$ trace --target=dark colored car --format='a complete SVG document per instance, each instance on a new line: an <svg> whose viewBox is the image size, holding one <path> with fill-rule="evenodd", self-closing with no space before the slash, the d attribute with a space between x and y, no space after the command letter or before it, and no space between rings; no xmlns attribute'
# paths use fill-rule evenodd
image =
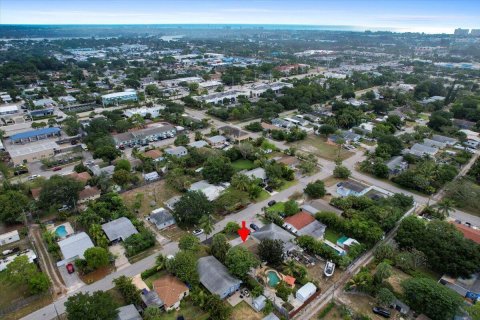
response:
<svg viewBox="0 0 480 320"><path fill-rule="evenodd" d="M272 200L268 202L268 206L270 206L270 207L276 204L276 201L274 200Z"/></svg>
<svg viewBox="0 0 480 320"><path fill-rule="evenodd" d="M271 193L272 191L273 193L273 187L269 186L268 186L264 189L267 191Z"/></svg>
<svg viewBox="0 0 480 320"><path fill-rule="evenodd" d="M75 270L73 265L72 263L68 263L66 266L67 272L70 274L74 273Z"/></svg>
<svg viewBox="0 0 480 320"><path fill-rule="evenodd" d="M381 316L385 318L390 318L391 312L389 310L379 307L374 307L372 310L372 312Z"/></svg>
<svg viewBox="0 0 480 320"><path fill-rule="evenodd" d="M252 223L251 225L250 223L250 228L256 231L260 229L256 224Z"/></svg>
<svg viewBox="0 0 480 320"><path fill-rule="evenodd" d="M63 169L60 167L55 167L51 169L53 170L51 171L59 171Z"/></svg>

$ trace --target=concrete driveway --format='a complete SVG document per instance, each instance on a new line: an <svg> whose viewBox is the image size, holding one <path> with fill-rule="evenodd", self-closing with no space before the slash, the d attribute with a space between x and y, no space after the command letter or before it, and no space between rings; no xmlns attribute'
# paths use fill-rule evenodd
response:
<svg viewBox="0 0 480 320"><path fill-rule="evenodd" d="M115 266L117 270L120 270L126 267L130 266L130 264L126 256L125 255L125 248L120 244L116 244L109 247L109 251L116 257L115 260Z"/></svg>
<svg viewBox="0 0 480 320"><path fill-rule="evenodd" d="M62 266L58 267L60 274L65 284L68 293L76 290L80 288L86 284L80 279L78 275L77 270L75 270L75 272L71 274L69 274L66 268L66 266Z"/></svg>

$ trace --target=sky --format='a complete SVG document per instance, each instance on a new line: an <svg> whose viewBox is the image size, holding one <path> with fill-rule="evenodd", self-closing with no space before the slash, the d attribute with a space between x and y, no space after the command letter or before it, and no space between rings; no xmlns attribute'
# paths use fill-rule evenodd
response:
<svg viewBox="0 0 480 320"><path fill-rule="evenodd" d="M457 27L470 28L480 28L480 0L304 0L0 0L0 24L184 24L276 24L354 26L358 27L403 32L450 33Z"/></svg>

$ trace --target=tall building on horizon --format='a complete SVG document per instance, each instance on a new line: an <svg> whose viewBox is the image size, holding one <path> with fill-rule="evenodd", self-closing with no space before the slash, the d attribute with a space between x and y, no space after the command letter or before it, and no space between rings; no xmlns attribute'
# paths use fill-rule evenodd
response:
<svg viewBox="0 0 480 320"><path fill-rule="evenodd" d="M455 28L454 35L460 36L463 36L468 35L470 30L468 29L457 28L456 30Z"/></svg>

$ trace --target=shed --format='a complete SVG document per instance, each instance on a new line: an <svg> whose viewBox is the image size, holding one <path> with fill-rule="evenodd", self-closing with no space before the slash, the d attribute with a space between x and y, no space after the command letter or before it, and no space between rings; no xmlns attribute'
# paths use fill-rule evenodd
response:
<svg viewBox="0 0 480 320"><path fill-rule="evenodd" d="M304 303L308 299L315 293L317 289L315 285L313 283L309 282L302 286L296 293L296 299Z"/></svg>
<svg viewBox="0 0 480 320"><path fill-rule="evenodd" d="M254 299L253 298L252 304L256 311L259 312L265 307L266 303L266 297L263 295L261 295Z"/></svg>
<svg viewBox="0 0 480 320"><path fill-rule="evenodd" d="M153 181L159 179L159 174L155 171L152 172L144 174L144 180L147 181Z"/></svg>
<svg viewBox="0 0 480 320"><path fill-rule="evenodd" d="M128 305L117 308L118 311L117 320L142 320L142 318L140 314L136 308L133 304L129 304L131 305Z"/></svg>

